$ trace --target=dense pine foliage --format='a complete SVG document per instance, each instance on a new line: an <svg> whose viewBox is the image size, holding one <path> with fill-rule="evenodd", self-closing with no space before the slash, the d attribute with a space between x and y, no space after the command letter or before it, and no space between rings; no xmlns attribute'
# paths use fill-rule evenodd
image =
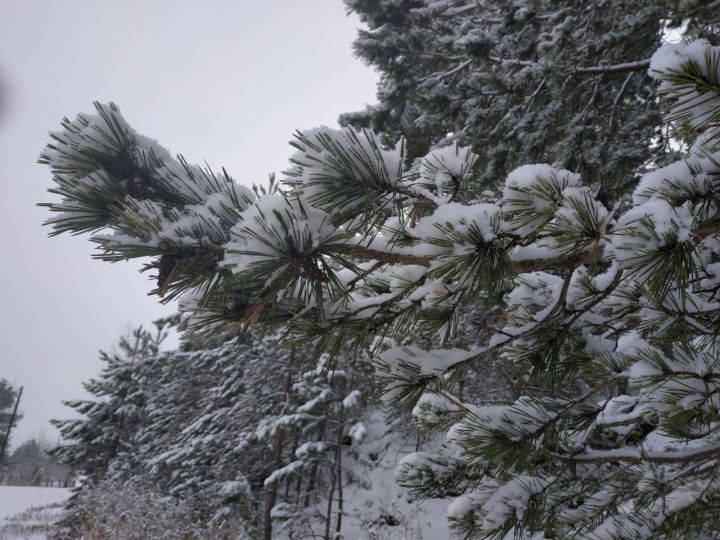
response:
<svg viewBox="0 0 720 540"><path fill-rule="evenodd" d="M96 114L65 121L40 159L51 167L59 202L51 203L53 232L90 232L103 260L149 257L161 297L182 297L188 325L196 339L241 328L283 340L251 363L251 353L194 351L179 365L155 353L149 372L162 399L113 387L124 407L135 394L146 400L148 423L133 440L129 457L161 456L142 477L156 477L169 491L216 495L219 485L237 486L231 501L243 508L243 498L261 478L267 499L262 509L293 524L310 518L306 493L318 489L325 470L325 539L341 524L343 443L359 434L353 408L368 396L370 375L355 379L347 363L368 353L375 362L378 393L396 417L412 412L419 430L442 433L443 444L409 454L397 469L397 481L415 498L448 498L448 515L455 532L466 538L639 538L689 536L720 531L713 512L719 501L718 315L720 215L720 49L703 40L659 46L672 24L692 35L716 29L711 3L617 2L618 17L607 18L608 3L505 2L468 4L358 0L349 4L364 14L370 28L357 43L361 55L384 70L379 106L345 120L380 130L319 128L295 134L295 152L280 191L262 195L237 185L230 177L188 163L132 129L114 105L96 104ZM271 472L250 450L243 465L212 427L225 409L236 412L230 431L261 453L297 431L294 448ZM468 389L468 382L491 371L510 385L496 396ZM162 412L192 404L192 430L172 424L184 415ZM297 366L292 385L270 363L279 353L281 366ZM191 380L216 377L207 395ZM683 159L670 160L668 143ZM173 370L201 371L190 378Z"/></svg>
<svg viewBox="0 0 720 540"><path fill-rule="evenodd" d="M361 112L343 115L341 122L382 132L386 141L394 142L403 136L413 143L410 158L422 156L437 142L454 140L473 149L483 165L474 179L492 188L518 165L548 161L581 174L587 183L602 189L608 198L633 181L639 167L664 153L662 135L658 132L659 117L647 71L648 59L660 44L663 13L656 0L612 2L612 18L607 15L607 1L455 2L349 0L347 5L360 15L369 28L361 33L354 45L359 56L382 73L378 103Z"/></svg>

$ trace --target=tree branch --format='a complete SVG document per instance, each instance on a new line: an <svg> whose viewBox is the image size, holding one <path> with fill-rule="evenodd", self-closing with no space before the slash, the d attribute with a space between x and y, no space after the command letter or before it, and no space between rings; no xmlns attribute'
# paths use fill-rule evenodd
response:
<svg viewBox="0 0 720 540"><path fill-rule="evenodd" d="M577 67L572 70L572 74L580 76L599 75L644 71L648 69L650 64L650 59L646 59L638 61L626 63L605 65L586 67ZM526 66L534 66L539 65L539 62L516 59L505 59L495 56L490 56L489 59L493 62L499 64Z"/></svg>
<svg viewBox="0 0 720 540"><path fill-rule="evenodd" d="M333 252L363 259L369 259L379 261L386 264L415 265L429 267L431 263L432 257L419 255L393 253L364 247L359 245L335 244L327 247ZM550 259L532 259L513 262L513 268L516 273L522 273L555 269L569 269L598 260L599 254L596 249L571 253ZM709 236L720 233L720 218L707 222L693 232L694 241L698 242Z"/></svg>
<svg viewBox="0 0 720 540"><path fill-rule="evenodd" d="M337 244L328 247L333 252L363 259L370 259L379 261L388 264L413 265L428 267L430 266L430 259L425 256L418 256L407 254L402 254L387 252L363 247L358 245Z"/></svg>
<svg viewBox="0 0 720 540"><path fill-rule="evenodd" d="M434 73L422 79L423 83L429 80L439 79L442 80L455 74L461 71L472 63L472 59L468 59L461 63L457 66L451 70L441 73Z"/></svg>
<svg viewBox="0 0 720 540"><path fill-rule="evenodd" d="M648 69L650 65L650 59L641 60L633 62L609 65L588 67L583 67L575 68L573 71L575 75L593 75L612 74L644 71Z"/></svg>

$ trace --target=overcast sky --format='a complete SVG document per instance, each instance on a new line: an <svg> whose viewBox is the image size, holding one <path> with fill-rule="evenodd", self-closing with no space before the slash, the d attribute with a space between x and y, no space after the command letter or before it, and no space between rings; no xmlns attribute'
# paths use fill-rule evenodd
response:
<svg viewBox="0 0 720 540"><path fill-rule="evenodd" d="M351 43L360 24L356 17L347 17L342 0L229 0L206 2L179 0L62 0L5 0L0 21L0 236L3 247L0 263L0 377L25 388L21 407L24 417L14 434L14 445L43 432L52 440L57 436L47 419L71 415L59 401L83 396L81 382L99 373L98 349L109 349L125 330L172 312L175 306L164 306L145 294L153 287L146 276L137 274L140 264L92 261L92 247L85 237L46 237L47 210L33 206L38 202L53 200L45 191L52 184L48 169L35 163L50 130L58 130L61 117L92 110L92 100L114 101L134 128L192 161L206 160L215 170L223 166L241 183L264 182L269 172L284 170L291 150L287 143L293 130L335 124L338 115L374 102L376 75L352 55Z"/></svg>

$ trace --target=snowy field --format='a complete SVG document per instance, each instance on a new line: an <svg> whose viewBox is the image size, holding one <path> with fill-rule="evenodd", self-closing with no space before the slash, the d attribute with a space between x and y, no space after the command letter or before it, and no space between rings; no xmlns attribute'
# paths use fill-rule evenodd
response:
<svg viewBox="0 0 720 540"><path fill-rule="evenodd" d="M62 504L70 495L70 490L63 488L0 486L0 540L33 539L43 539L48 525L54 521L60 513Z"/></svg>

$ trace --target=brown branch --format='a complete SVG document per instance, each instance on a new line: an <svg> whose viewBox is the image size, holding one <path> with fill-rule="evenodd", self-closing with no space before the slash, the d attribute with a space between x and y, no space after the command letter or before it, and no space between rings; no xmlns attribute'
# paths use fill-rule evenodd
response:
<svg viewBox="0 0 720 540"><path fill-rule="evenodd" d="M476 417L475 413L459 400L450 394L438 388L429 388L428 391L441 397L445 399L452 404L465 413Z"/></svg>
<svg viewBox="0 0 720 540"><path fill-rule="evenodd" d="M382 261L377 261L368 268L368 269L359 274L347 284L347 293L352 292L357 284L359 282L364 279L378 269L383 264Z"/></svg>
<svg viewBox="0 0 720 540"><path fill-rule="evenodd" d="M716 234L720 231L720 218L709 221L702 226L697 229L693 232L693 237L696 242L698 242L711 235Z"/></svg>
<svg viewBox="0 0 720 540"><path fill-rule="evenodd" d="M438 79L443 80L461 71L472 63L472 59L468 59L461 63L459 65L452 69L443 73L434 73L422 79L421 82L425 82L432 79Z"/></svg>
<svg viewBox="0 0 720 540"><path fill-rule="evenodd" d="M613 128L614 120L617 108L624 93L633 75L632 71L626 77L624 81L614 99L611 112L610 117L608 124L608 128L611 129Z"/></svg>
<svg viewBox="0 0 720 540"><path fill-rule="evenodd" d="M650 64L650 59L640 61L618 64L573 68L572 73L578 76L587 76L612 74L644 71L648 69ZM422 82L432 79L438 79L443 80L461 71L472 64L472 58L462 62L452 69L443 73L434 73L424 78ZM500 65L504 64L515 65L526 67L540 66L539 62L516 59L504 59L499 57L491 56L488 58L493 62Z"/></svg>
<svg viewBox="0 0 720 540"><path fill-rule="evenodd" d="M504 64L524 66L534 66L538 64L537 62L517 59L504 59L500 57L493 56L489 56L489 60L497 64Z"/></svg>

